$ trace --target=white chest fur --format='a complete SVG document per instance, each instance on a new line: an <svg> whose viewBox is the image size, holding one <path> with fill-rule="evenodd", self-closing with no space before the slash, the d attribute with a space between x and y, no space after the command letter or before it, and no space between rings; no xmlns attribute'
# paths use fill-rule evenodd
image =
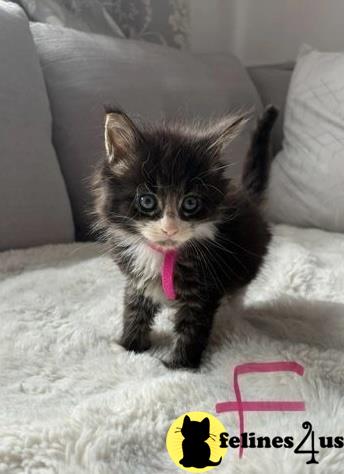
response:
<svg viewBox="0 0 344 474"><path fill-rule="evenodd" d="M137 285L138 289L143 289L146 296L151 298L156 303L162 303L166 304L167 300L162 290L161 277L161 270L163 262L163 255L142 242L133 242L126 252L127 252L131 262L131 267L134 273L137 277Z"/></svg>
<svg viewBox="0 0 344 474"><path fill-rule="evenodd" d="M142 287L149 280L155 279L156 277L160 276L161 267L163 262L163 256L158 252L143 243L136 245L133 249L132 262L132 266L135 273L137 275L140 277Z"/></svg>

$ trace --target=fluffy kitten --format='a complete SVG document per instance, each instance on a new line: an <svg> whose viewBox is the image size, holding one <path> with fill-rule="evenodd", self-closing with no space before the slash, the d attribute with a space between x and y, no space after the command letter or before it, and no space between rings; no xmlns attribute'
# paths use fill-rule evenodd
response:
<svg viewBox="0 0 344 474"><path fill-rule="evenodd" d="M197 368L208 342L215 313L224 294L232 295L252 281L262 264L270 238L270 232L258 208L268 180L270 165L269 141L271 129L277 116L277 110L271 106L265 110L256 128L246 160L241 183L235 184L225 173L227 167L221 160L224 146L238 134L245 121L246 117L228 117L205 129L194 129L177 124L152 127L138 126L121 110L107 110L105 124L105 139L107 156L95 174L93 184L95 203L96 226L111 245L113 258L127 278L125 296L124 325L121 343L127 350L142 352L150 347L150 331L156 314L163 305L172 305L175 310L175 330L177 337L172 359L164 364L172 368ZM178 250L173 279L176 296L175 301L169 301L163 292L160 272L165 250Z"/></svg>

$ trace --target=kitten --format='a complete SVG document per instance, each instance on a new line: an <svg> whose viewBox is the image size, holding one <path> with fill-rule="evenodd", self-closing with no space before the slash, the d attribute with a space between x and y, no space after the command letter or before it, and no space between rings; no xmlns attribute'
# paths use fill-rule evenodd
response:
<svg viewBox="0 0 344 474"><path fill-rule="evenodd" d="M205 417L202 421L192 421L188 415L185 415L181 432L184 438L182 443L183 457L179 462L183 467L194 467L200 469L210 466L216 466L220 464L222 460L222 458L215 462L210 460L211 452L209 445L206 441L213 436L210 432L210 425L209 418Z"/></svg>
<svg viewBox="0 0 344 474"><path fill-rule="evenodd" d="M146 351L150 346L150 331L156 314L163 305L171 305L175 310L175 322L176 342L172 358L165 365L172 368L197 368L207 345L215 313L224 295L233 295L252 281L263 263L270 238L270 231L258 208L269 178L270 161L269 144L271 128L277 116L277 110L271 106L266 109L257 126L246 161L241 182L237 184L225 174L227 166L221 160L224 147L237 135L246 121L247 117L228 117L207 128L193 129L179 124L152 127L137 126L122 110L107 110L105 124L105 140L107 156L95 174L93 184L96 227L111 245L113 258L127 278L124 302L124 324L121 344L128 350L138 352Z"/></svg>

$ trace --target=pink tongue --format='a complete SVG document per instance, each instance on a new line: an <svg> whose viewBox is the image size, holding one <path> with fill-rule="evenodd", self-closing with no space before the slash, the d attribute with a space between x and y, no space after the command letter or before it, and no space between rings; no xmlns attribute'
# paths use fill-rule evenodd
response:
<svg viewBox="0 0 344 474"><path fill-rule="evenodd" d="M161 270L162 285L163 289L165 295L168 300L176 300L176 295L174 287L174 269L177 256L177 250L170 250L163 253L163 262Z"/></svg>

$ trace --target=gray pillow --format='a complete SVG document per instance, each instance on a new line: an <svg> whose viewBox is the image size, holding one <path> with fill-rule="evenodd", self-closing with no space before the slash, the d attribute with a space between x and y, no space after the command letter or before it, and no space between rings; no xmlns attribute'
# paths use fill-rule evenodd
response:
<svg viewBox="0 0 344 474"><path fill-rule="evenodd" d="M53 113L53 138L71 199L79 237L87 236L89 220L87 213L90 201L87 180L95 164L104 154L103 136L104 104L118 104L135 117L158 121L165 118L209 118L232 110L256 108L260 110L261 104L256 91L245 70L234 56L198 57L169 48L131 40L109 38L41 24L31 24L32 31L46 80ZM239 164L247 148L248 130L228 151L231 161Z"/></svg>
<svg viewBox="0 0 344 474"><path fill-rule="evenodd" d="M51 116L44 81L27 19L19 7L9 3L0 2L0 166L0 250L10 249L52 243L72 241L74 231L69 201L63 180L51 141Z"/></svg>
<svg viewBox="0 0 344 474"><path fill-rule="evenodd" d="M29 19L33 21L63 26L83 31L90 32L118 37L124 37L123 33L115 21L103 6L98 0L11 0L20 5L25 11Z"/></svg>

